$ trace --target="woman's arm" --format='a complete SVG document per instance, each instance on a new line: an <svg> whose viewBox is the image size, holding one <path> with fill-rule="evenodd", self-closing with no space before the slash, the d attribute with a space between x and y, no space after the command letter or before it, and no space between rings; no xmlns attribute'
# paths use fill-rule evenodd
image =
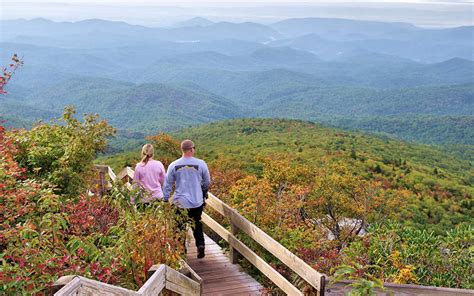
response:
<svg viewBox="0 0 474 296"><path fill-rule="evenodd" d="M164 165L160 162L159 161L160 171L158 175L158 180L162 187L163 187L165 180L166 175Z"/></svg>
<svg viewBox="0 0 474 296"><path fill-rule="evenodd" d="M140 171L139 169L139 165L137 164L134 171L133 182L134 186L136 186L140 184L141 184L141 175L139 171Z"/></svg>

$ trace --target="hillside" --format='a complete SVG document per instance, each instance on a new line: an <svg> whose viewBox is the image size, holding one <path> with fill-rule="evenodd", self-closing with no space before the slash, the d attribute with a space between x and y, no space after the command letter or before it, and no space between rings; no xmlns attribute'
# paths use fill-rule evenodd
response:
<svg viewBox="0 0 474 296"><path fill-rule="evenodd" d="M379 89L330 85L308 74L281 69L258 72L231 71L170 66L165 67L154 77L151 73L146 80L159 82L138 84L102 78L90 78L78 74L74 79L63 77L63 82L44 84L35 91L13 84L11 92L0 109L3 118L14 122L15 126L27 125L39 119L49 119L56 116L67 105L75 105L80 112L98 112L118 128L145 133L151 133L161 130L171 131L190 125L240 117L289 118L315 121L348 129L359 129L364 131L382 133L398 138L426 143L443 144L472 144L472 135L468 132L474 115L473 84L395 89Z"/></svg>
<svg viewBox="0 0 474 296"><path fill-rule="evenodd" d="M414 114L425 115L474 115L474 84L440 87L425 87L390 90L381 90L352 87L328 87L322 86L314 87L294 88L285 92L279 91L267 96L264 100L258 101L260 106L258 110L263 116L293 118L314 120L325 115L343 115L347 116L388 115Z"/></svg>
<svg viewBox="0 0 474 296"><path fill-rule="evenodd" d="M75 105L79 113L99 113L112 124L118 128L150 133L160 130L175 130L190 125L244 116L234 104L223 98L199 89L191 90L181 87L156 83L138 85L105 79L94 79L83 78L66 81L51 87L36 95L30 95L24 100L31 106L45 110L52 110L60 112L63 106L70 105Z"/></svg>
<svg viewBox="0 0 474 296"><path fill-rule="evenodd" d="M236 120L218 122L196 127L188 128L175 134L178 139L190 138L195 141L199 156L215 164L229 158L230 168L239 167L250 173L261 174L263 167L262 159L276 153L281 153L292 158L295 165L306 165L313 166L315 170L329 161L340 160L351 166L356 173L370 180L382 180L391 188L405 189L412 192L401 209L399 217L401 222L424 228L440 231L462 222L472 221L472 209L467 205L474 194L474 163L455 157L434 147L407 143L382 137L353 132L346 132L303 121L268 119L240 119ZM138 147L134 152L122 154L98 160L112 165L117 168L136 163L139 155Z"/></svg>
<svg viewBox="0 0 474 296"><path fill-rule="evenodd" d="M387 135L392 137L404 139L408 141L419 142L429 144L451 144L474 145L474 117L469 116L379 116L377 117L371 117L354 119L349 117L329 119L325 122L341 128L350 129L358 129Z"/></svg>

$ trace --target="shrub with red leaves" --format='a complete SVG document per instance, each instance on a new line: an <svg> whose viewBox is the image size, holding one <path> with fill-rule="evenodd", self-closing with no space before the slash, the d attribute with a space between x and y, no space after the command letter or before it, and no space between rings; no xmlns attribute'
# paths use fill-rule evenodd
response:
<svg viewBox="0 0 474 296"><path fill-rule="evenodd" d="M76 203L71 201L66 204L63 209L65 212L69 214L69 226L68 233L76 235L87 235L98 232L103 234L107 234L109 228L117 223L119 217L119 213L117 209L112 207L112 206L101 198L96 196L89 196L81 195L81 197Z"/></svg>

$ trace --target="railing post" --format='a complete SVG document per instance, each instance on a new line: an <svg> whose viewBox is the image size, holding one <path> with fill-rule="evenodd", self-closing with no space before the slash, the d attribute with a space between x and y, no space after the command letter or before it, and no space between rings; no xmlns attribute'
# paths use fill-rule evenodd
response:
<svg viewBox="0 0 474 296"><path fill-rule="evenodd" d="M323 275L320 279L320 288L319 286L318 296L324 296L325 294L326 277Z"/></svg>
<svg viewBox="0 0 474 296"><path fill-rule="evenodd" d="M230 246L230 250L229 254L230 260L232 264L238 264L238 260L240 256L240 255L231 244ZM238 228L234 223L231 223L231 234L235 236L238 232L239 229Z"/></svg>
<svg viewBox="0 0 474 296"><path fill-rule="evenodd" d="M105 177L105 172L102 170L100 170L99 173L99 195L102 196L106 192Z"/></svg>
<svg viewBox="0 0 474 296"><path fill-rule="evenodd" d="M98 187L93 189L95 193L96 194L101 196L105 194L107 191L108 186L108 182L106 178L106 174L108 174L109 168L108 166L100 165L95 165L95 170L98 174L98 179L94 179L94 186Z"/></svg>

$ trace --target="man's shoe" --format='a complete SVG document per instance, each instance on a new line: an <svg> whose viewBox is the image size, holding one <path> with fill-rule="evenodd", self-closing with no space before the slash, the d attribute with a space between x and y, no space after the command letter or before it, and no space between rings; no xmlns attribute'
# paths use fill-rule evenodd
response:
<svg viewBox="0 0 474 296"><path fill-rule="evenodd" d="M203 246L199 246L197 247L198 255L197 253L197 258L200 259L205 257L205 247Z"/></svg>

